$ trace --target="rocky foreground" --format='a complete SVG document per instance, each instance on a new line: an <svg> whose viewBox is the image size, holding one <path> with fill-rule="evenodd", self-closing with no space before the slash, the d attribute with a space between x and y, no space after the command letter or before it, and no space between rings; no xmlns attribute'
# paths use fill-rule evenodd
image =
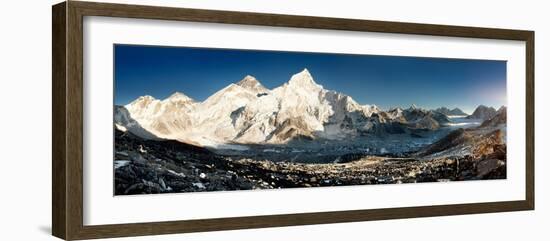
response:
<svg viewBox="0 0 550 241"><path fill-rule="evenodd" d="M172 141L145 140L126 132L116 131L115 178L115 195L161 193L264 189L372 184L410 183L494 179L506 179L506 147L503 130L496 128L475 129L458 129L439 141L428 146L406 158L371 156L362 156L355 160L344 163L308 164L285 162L276 162L221 156L203 148Z"/></svg>

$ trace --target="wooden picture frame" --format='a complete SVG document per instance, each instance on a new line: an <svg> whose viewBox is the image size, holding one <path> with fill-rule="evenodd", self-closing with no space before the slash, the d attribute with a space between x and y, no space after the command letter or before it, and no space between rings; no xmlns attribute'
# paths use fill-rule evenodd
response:
<svg viewBox="0 0 550 241"><path fill-rule="evenodd" d="M347 19L220 11L86 2L68 1L53 6L52 23L53 28L52 55L53 104L52 165L52 231L54 236L68 240L179 233L302 225L423 217L529 210L534 210L534 31L529 31L453 26ZM87 226L83 224L83 64L83 16L97 16L219 23L357 31L441 36L522 41L526 43L525 55L526 67L526 157L525 200L467 204L409 207L277 215L160 222Z"/></svg>

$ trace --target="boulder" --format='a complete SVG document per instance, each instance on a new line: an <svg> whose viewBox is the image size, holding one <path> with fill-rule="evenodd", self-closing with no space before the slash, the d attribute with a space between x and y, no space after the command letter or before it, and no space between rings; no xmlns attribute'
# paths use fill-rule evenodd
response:
<svg viewBox="0 0 550 241"><path fill-rule="evenodd" d="M505 166L505 162L501 160L495 159L486 159L488 160L483 160L478 162L476 166L477 176L478 178L482 178L486 177L490 175L494 172L498 172L501 167Z"/></svg>

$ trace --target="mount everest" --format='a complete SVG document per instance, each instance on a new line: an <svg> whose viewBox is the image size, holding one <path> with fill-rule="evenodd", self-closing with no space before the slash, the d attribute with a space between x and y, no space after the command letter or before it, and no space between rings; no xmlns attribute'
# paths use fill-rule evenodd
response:
<svg viewBox="0 0 550 241"><path fill-rule="evenodd" d="M182 93L177 92L162 101L151 96L143 96L124 106L115 106L114 113L115 127L120 130L127 131L146 139L170 139L201 146L220 147L233 144L282 144L297 140L352 140L356 137L362 137L370 135L382 136L390 134L411 134L419 130L436 130L451 122L446 114L464 113L458 109L445 114L441 111L420 109L413 105L408 109L395 108L384 112L375 105L361 105L346 94L324 89L322 85L317 84L308 70L305 69L299 73L293 75L288 82L271 90L266 88L254 76L247 76L238 82L227 86L200 103Z"/></svg>

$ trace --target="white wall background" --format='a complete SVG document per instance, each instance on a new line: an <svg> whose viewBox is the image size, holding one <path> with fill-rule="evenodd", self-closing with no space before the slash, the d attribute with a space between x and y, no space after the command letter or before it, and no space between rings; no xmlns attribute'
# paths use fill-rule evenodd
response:
<svg viewBox="0 0 550 241"><path fill-rule="evenodd" d="M504 213L382 221L216 232L157 236L155 240L303 240L397 240L401 239L416 240L516 240L535 239L544 240L550 237L547 224L550 219L550 190L547 186L550 178L546 173L550 170L550 161L543 152L549 143L546 137L550 133L546 121L550 114L543 106L550 98L547 94L549 90L550 70L546 68L550 63L550 29L547 23L550 19L545 1L526 0L520 1L469 1L406 0L364 1L340 0L336 1L302 0L254 1L250 0L154 1L135 0L115 2L149 3L183 7L323 16L383 20L536 30L536 149L540 151L536 155L536 210L531 212ZM2 188L0 200L0 240L57 240L50 235L51 201L51 15L50 6L58 1L35 0L31 1L10 1L3 3L0 15L0 103L0 184ZM151 240L152 236L120 239L121 240Z"/></svg>

